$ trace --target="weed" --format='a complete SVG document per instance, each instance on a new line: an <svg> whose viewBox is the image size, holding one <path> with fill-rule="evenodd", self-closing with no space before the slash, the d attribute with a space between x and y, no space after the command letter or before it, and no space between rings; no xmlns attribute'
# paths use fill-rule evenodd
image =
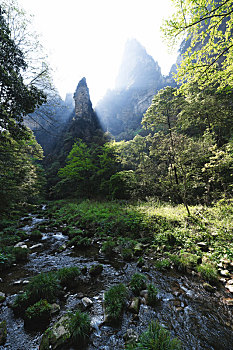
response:
<svg viewBox="0 0 233 350"><path fill-rule="evenodd" d="M76 280L75 279L80 275L80 271L78 267L74 266L70 267L64 268L62 268L57 271L57 277L59 281L62 286L72 287L76 284Z"/></svg>
<svg viewBox="0 0 233 350"><path fill-rule="evenodd" d="M140 294L140 291L146 288L146 281L147 279L145 275L139 273L135 273L132 277L130 283L130 287L133 293L137 296Z"/></svg>
<svg viewBox="0 0 233 350"><path fill-rule="evenodd" d="M155 306L155 304L156 304L158 300L157 296L158 292L157 288L151 283L147 285L148 295L147 304L151 306Z"/></svg>
<svg viewBox="0 0 233 350"><path fill-rule="evenodd" d="M130 344L125 348L128 350L180 350L182 349L180 341L177 339L171 339L170 332L163 327L157 322L152 321L150 325L149 326L148 330L141 334L141 335L138 342L134 344Z"/></svg>
<svg viewBox="0 0 233 350"><path fill-rule="evenodd" d="M203 263L197 267L197 271L201 274L202 277L211 283L216 283L218 280L218 274L216 269L214 265L210 263Z"/></svg>
<svg viewBox="0 0 233 350"><path fill-rule="evenodd" d="M171 264L169 260L167 259L163 259L161 260L157 260L154 265L156 269L160 270L161 271L168 269L169 269Z"/></svg>
<svg viewBox="0 0 233 350"><path fill-rule="evenodd" d="M113 322L119 322L126 302L127 293L127 289L125 285L123 284L119 284L112 287L106 292L104 296L105 300L105 309L109 320Z"/></svg>
<svg viewBox="0 0 233 350"><path fill-rule="evenodd" d="M70 319L69 320L69 327L68 325L71 335L71 342L77 344L82 344L87 342L89 337L91 327L90 326L90 319L89 315L78 310L74 313L76 314L69 314Z"/></svg>
<svg viewBox="0 0 233 350"><path fill-rule="evenodd" d="M42 326L42 327L49 322L51 310L51 304L48 303L47 300L41 299L41 300L26 309L25 314L25 325L28 327L35 329Z"/></svg>

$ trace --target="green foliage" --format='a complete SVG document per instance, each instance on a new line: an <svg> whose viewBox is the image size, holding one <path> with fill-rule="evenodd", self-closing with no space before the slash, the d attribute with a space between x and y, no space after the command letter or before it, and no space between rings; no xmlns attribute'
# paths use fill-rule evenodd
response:
<svg viewBox="0 0 233 350"><path fill-rule="evenodd" d="M86 237L76 236L75 237L71 239L68 243L68 246L75 246L81 248L86 248L91 246L91 239Z"/></svg>
<svg viewBox="0 0 233 350"><path fill-rule="evenodd" d="M139 340L136 344L130 345L125 348L128 350L181 350L182 348L180 341L176 339L171 339L170 333L163 327L157 322L152 321L149 326L148 330L141 334Z"/></svg>
<svg viewBox="0 0 233 350"><path fill-rule="evenodd" d="M80 275L80 271L78 267L74 266L70 267L68 267L59 269L56 274L60 284L63 286L65 286L72 287L74 284L75 286L75 278L76 278Z"/></svg>
<svg viewBox="0 0 233 350"><path fill-rule="evenodd" d="M212 263L202 263L201 265L197 266L197 270L201 275L202 277L211 283L214 283L218 281L218 275L217 271L215 267Z"/></svg>
<svg viewBox="0 0 233 350"><path fill-rule="evenodd" d="M16 141L8 135L7 138L7 142L0 142L0 171L2 175L0 178L0 207L1 211L5 211L16 202L18 203L31 200L37 197L41 192L42 188L43 178L37 165L36 160L42 159L42 149L36 141L30 130L25 131L28 140L20 140Z"/></svg>
<svg viewBox="0 0 233 350"><path fill-rule="evenodd" d="M165 270L169 268L170 268L170 261L168 259L164 259L162 260L157 260L154 265L156 269L160 270L161 271Z"/></svg>
<svg viewBox="0 0 233 350"><path fill-rule="evenodd" d="M42 326L43 325L49 321L51 310L51 306L47 301L47 300L42 299L26 309L25 314L25 319L26 325L30 327L35 329Z"/></svg>
<svg viewBox="0 0 233 350"><path fill-rule="evenodd" d="M155 306L158 301L157 293L158 295L158 289L151 283L147 285L148 294L147 299L147 304L151 306Z"/></svg>
<svg viewBox="0 0 233 350"><path fill-rule="evenodd" d="M109 238L109 239L102 244L102 248L101 249L102 253L106 255L107 257L111 257L111 256L114 252L115 247L116 249L116 242Z"/></svg>
<svg viewBox="0 0 233 350"><path fill-rule="evenodd" d="M29 250L28 248L15 247L14 249L13 247L12 253L14 256L16 261L19 262L20 262L28 260Z"/></svg>
<svg viewBox="0 0 233 350"><path fill-rule="evenodd" d="M99 264L96 264L92 265L89 271L89 274L92 276L97 276L101 274L103 270L103 265Z"/></svg>
<svg viewBox="0 0 233 350"><path fill-rule="evenodd" d="M123 284L119 284L112 287L107 291L106 291L104 295L105 303L104 301L106 314L111 322L118 322L120 321L124 306L125 306L127 294L127 289L125 285Z"/></svg>
<svg viewBox="0 0 233 350"><path fill-rule="evenodd" d="M42 234L39 230L33 230L30 234L30 238L33 240L37 241L41 239L43 235Z"/></svg>
<svg viewBox="0 0 233 350"><path fill-rule="evenodd" d="M74 314L70 313L69 316L69 325L68 325L71 335L71 342L75 344L82 344L87 342L90 334L91 326L90 319L89 315L78 310Z"/></svg>
<svg viewBox="0 0 233 350"><path fill-rule="evenodd" d="M130 287L132 291L135 295L139 295L141 290L146 289L146 281L147 279L145 275L139 273L135 273L132 277L130 281Z"/></svg>
<svg viewBox="0 0 233 350"><path fill-rule="evenodd" d="M111 176L109 183L110 185L110 193L112 197L112 198L123 199L127 199L131 197L132 192L136 186L137 183L135 173L131 170L124 170L126 171L121 171Z"/></svg>
<svg viewBox="0 0 233 350"><path fill-rule="evenodd" d="M55 272L49 272L47 273L42 273L35 276L32 279L26 287L26 293L30 302L30 303L39 301L41 299L45 299L49 301L47 302L54 302L59 294L60 292L60 288L58 278Z"/></svg>
<svg viewBox="0 0 233 350"><path fill-rule="evenodd" d="M171 43L176 42L182 38L186 39L181 49L182 59L180 66L178 68L177 81L182 84L182 91L186 91L187 87L195 83L202 87L217 85L221 89L232 89L232 76L230 72L232 71L232 54L233 48L231 40L232 26L232 19L233 15L232 8L233 3L232 0L228 1L221 0L217 1L211 0L204 0L198 1L198 7L196 1L185 0L181 2L178 0L173 0L175 8L175 12L171 18L164 23L163 30L165 38Z"/></svg>

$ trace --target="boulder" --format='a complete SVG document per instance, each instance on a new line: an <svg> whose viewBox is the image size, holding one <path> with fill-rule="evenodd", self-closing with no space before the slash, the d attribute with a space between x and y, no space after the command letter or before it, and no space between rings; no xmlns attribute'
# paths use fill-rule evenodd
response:
<svg viewBox="0 0 233 350"><path fill-rule="evenodd" d="M129 310L133 313L138 314L140 305L140 299L138 297L134 297L132 300L131 305L130 303Z"/></svg>
<svg viewBox="0 0 233 350"><path fill-rule="evenodd" d="M51 328L47 329L46 331L43 335L39 348L39 350L48 350L52 348L53 349L63 349L68 342L71 336L71 334L69 328L69 316L67 315L63 315L60 320L54 324Z"/></svg>
<svg viewBox="0 0 233 350"><path fill-rule="evenodd" d="M82 303L85 308L88 308L92 306L93 304L92 300L87 297L83 297L82 299Z"/></svg>

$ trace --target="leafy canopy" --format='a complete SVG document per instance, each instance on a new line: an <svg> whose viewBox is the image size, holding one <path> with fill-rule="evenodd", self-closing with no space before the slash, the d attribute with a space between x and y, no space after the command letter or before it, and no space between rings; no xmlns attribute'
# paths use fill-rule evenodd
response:
<svg viewBox="0 0 233 350"><path fill-rule="evenodd" d="M174 44L185 38L187 43L183 43L182 56L182 60L176 77L178 82L182 84L182 90L185 91L187 85L195 83L202 87L210 85L218 85L219 89L231 89L233 85L233 39L232 35L233 25L233 0L172 0L175 8L175 12L171 18L165 21L162 29L165 39L167 39L170 45Z"/></svg>

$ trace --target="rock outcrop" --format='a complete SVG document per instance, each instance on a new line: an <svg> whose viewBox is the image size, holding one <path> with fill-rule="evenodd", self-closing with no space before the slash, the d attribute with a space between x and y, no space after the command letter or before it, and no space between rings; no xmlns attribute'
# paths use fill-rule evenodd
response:
<svg viewBox="0 0 233 350"><path fill-rule="evenodd" d="M141 128L141 122L143 115L152 102L152 99L156 92L165 86L175 84L171 77L164 77L158 64L146 51L144 47L136 40L132 39L127 42L126 45L120 69L116 81L116 85L114 90L109 90L101 101L96 105L96 111L105 130L107 130L117 138L115 139L129 139L134 136L135 132L136 131Z"/></svg>

